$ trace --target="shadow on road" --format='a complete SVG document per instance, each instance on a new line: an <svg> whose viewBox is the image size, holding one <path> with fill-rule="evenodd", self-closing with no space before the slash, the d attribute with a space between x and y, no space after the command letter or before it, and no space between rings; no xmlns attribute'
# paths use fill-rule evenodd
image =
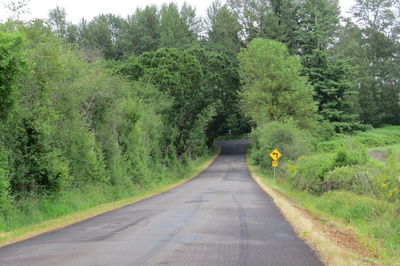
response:
<svg viewBox="0 0 400 266"><path fill-rule="evenodd" d="M222 155L242 155L246 154L248 144L252 141L249 139L242 139L244 140L240 140L220 141L215 143L220 146L221 146L222 149L221 154Z"/></svg>

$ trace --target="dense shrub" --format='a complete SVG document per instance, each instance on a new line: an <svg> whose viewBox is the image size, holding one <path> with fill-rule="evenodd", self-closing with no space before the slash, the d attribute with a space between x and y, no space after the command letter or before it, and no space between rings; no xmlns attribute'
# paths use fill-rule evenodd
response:
<svg viewBox="0 0 400 266"><path fill-rule="evenodd" d="M315 193L320 193L332 190L351 190L357 182L356 179L358 173L361 173L362 165L368 162L368 157L366 151L358 143L347 141L347 145L343 145L343 147L325 154L302 157L291 165L288 166L288 179L291 184L300 189Z"/></svg>
<svg viewBox="0 0 400 266"><path fill-rule="evenodd" d="M361 194L366 192L369 188L367 187L366 183L361 180L363 171L365 170L365 166L341 166L343 167L338 167L327 173L322 182L321 192L325 192L335 190L340 190L351 191L356 192Z"/></svg>
<svg viewBox="0 0 400 266"><path fill-rule="evenodd" d="M305 190L314 193L319 193L323 192L324 179L327 173L333 169L334 163L334 157L331 153L327 155L323 155L305 156L301 157L293 164L287 164L287 177L289 182L295 187L301 190Z"/></svg>
<svg viewBox="0 0 400 266"><path fill-rule="evenodd" d="M335 154L334 163L333 167L339 167L357 165L366 163L368 160L368 156L366 150L360 145L349 143L347 144L349 145L345 145L345 148L341 148L337 150L336 150Z"/></svg>
<svg viewBox="0 0 400 266"><path fill-rule="evenodd" d="M41 221L41 216L50 217L46 210L58 216L73 211L73 207L64 212L50 206L65 195L84 187L93 189L93 194L88 195L88 201L98 204L128 196L184 175L191 166L191 161L208 153L207 143L209 123L215 115L216 103L220 100L231 101L230 97L217 91L225 81L235 76L234 69L223 77L221 72L217 83L206 87L202 76L207 74L213 77L215 73L206 68L189 52L175 49L165 49L143 55L141 72L133 78L122 71L123 77L114 74L106 65L111 67L115 65L91 58L88 63L77 48L68 45L54 35L45 23L39 20L32 23L10 23L6 30L25 32L27 45L23 46L22 35L0 33L0 166L0 227L10 221L19 224L18 217L34 217L32 221ZM222 89L235 95L237 89L232 84ZM2 215L13 206L17 209L12 214ZM132 73L139 70L127 63ZM20 75L26 67L26 75ZM240 84L234 78L232 83ZM216 97L209 97L211 92ZM38 208L42 203L43 209Z"/></svg>
<svg viewBox="0 0 400 266"><path fill-rule="evenodd" d="M281 161L295 160L301 156L310 152L311 148L310 140L311 138L308 133L297 128L291 123L272 122L256 129L252 134L252 150L251 155L253 160L258 164L265 167L269 167L271 161L268 155L273 149L277 148L283 155Z"/></svg>

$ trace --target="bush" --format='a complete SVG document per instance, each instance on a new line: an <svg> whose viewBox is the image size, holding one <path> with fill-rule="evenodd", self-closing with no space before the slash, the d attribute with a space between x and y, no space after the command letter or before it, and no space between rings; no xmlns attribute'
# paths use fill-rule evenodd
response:
<svg viewBox="0 0 400 266"><path fill-rule="evenodd" d="M361 165L365 165L368 161L368 156L366 151L359 143L349 140L341 142L339 147L330 151L331 152L313 156L303 157L296 161L294 165L288 166L288 179L294 186L302 190L306 190L313 193L322 193L331 190L341 189L350 190L355 184L354 176L362 170Z"/></svg>
<svg viewBox="0 0 400 266"><path fill-rule="evenodd" d="M311 149L311 143L310 145L311 136L305 131L299 129L290 123L271 122L257 129L252 134L252 143L251 158L259 165L265 167L269 167L271 161L268 156L271 151L276 148L283 154L281 161L295 160L301 156L309 153Z"/></svg>
<svg viewBox="0 0 400 266"><path fill-rule="evenodd" d="M370 189L364 186L358 175L366 168L363 166L344 166L342 167L334 168L333 170L327 173L323 181L322 186L322 192L325 192L335 190L340 190L351 191L356 192L360 194Z"/></svg>
<svg viewBox="0 0 400 266"><path fill-rule="evenodd" d="M368 160L368 156L366 150L361 147L357 149L353 146L347 146L347 148L343 148L336 151L334 161L334 167L339 167L357 165L366 163Z"/></svg>
<svg viewBox="0 0 400 266"><path fill-rule="evenodd" d="M305 190L312 193L319 193L323 192L323 185L326 174L334 168L334 159L332 154L327 155L309 156L300 157L294 165L288 164L287 169L288 174L287 177L289 182L295 187L301 190Z"/></svg>

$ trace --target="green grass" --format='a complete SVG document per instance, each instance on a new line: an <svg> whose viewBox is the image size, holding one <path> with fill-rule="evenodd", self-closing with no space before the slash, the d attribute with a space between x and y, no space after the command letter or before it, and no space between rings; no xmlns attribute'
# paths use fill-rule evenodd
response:
<svg viewBox="0 0 400 266"><path fill-rule="evenodd" d="M398 144L396 144L384 146L374 147L367 150L370 152L379 152L383 154L386 160L390 154L393 154L395 156L400 160L400 143Z"/></svg>
<svg viewBox="0 0 400 266"><path fill-rule="evenodd" d="M217 151L215 151L194 161L190 161L185 165L168 171L163 179L158 182L151 185L144 190L127 190L121 187L105 186L86 186L69 190L46 198L32 198L18 201L15 208L11 209L6 216L0 216L0 245L5 242L14 242L14 240L22 235L35 235L35 231L44 231L53 229L96 215L105 211L111 210L167 190L197 175L212 158L215 158ZM48 222L53 220L57 220L54 222Z"/></svg>
<svg viewBox="0 0 400 266"><path fill-rule="evenodd" d="M379 200L363 195L358 195L352 192L344 191L332 191L319 195L314 195L307 192L298 190L294 188L284 179L273 180L270 172L256 166L249 159L251 167L256 174L261 177L263 182L272 188L287 195L299 205L304 208L310 211L315 215L322 218L327 221L332 220L338 221L345 226L351 226L356 229L358 235L363 243L370 247L371 254L378 254L380 258L379 263L390 264L400 264L400 205L397 203L391 203L384 200Z"/></svg>
<svg viewBox="0 0 400 266"><path fill-rule="evenodd" d="M369 148L379 147L391 145L400 143L400 126L387 126L387 127L369 130L365 132L358 132L351 136L349 135L339 135L328 141L321 142L316 144L316 152L328 152L342 148L346 148L349 142L362 144L364 147Z"/></svg>

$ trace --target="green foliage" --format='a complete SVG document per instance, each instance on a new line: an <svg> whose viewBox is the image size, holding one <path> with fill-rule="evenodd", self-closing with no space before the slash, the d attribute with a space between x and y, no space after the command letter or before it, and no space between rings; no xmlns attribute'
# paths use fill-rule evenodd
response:
<svg viewBox="0 0 400 266"><path fill-rule="evenodd" d="M294 165L290 164L287 167L287 179L291 185L298 189L307 191L311 193L321 193L323 190L324 179L326 175L329 171L333 170L334 160L332 155L316 155L314 156L304 156L299 158Z"/></svg>
<svg viewBox="0 0 400 266"><path fill-rule="evenodd" d="M215 113L211 118L207 131L207 145L211 146L214 140L218 135L226 133L228 130L232 130L236 135L250 131L250 127L248 121L244 116L240 107L238 104L240 85L239 75L237 69L226 55L207 51L205 49L197 48L190 48L189 52L195 56L200 63L202 70L203 85L205 88L205 97L210 105L211 103L215 109Z"/></svg>
<svg viewBox="0 0 400 266"><path fill-rule="evenodd" d="M125 26L125 20L121 17L110 14L106 14L97 16L91 20L88 24L84 24L80 33L80 34L84 36L80 42L81 47L90 50L97 50L103 55L105 59L112 59L116 60L121 58L123 54L121 31Z"/></svg>
<svg viewBox="0 0 400 266"><path fill-rule="evenodd" d="M399 16L394 9L395 1L389 0L375 0L371 1L357 0L352 10L352 19L347 21L346 27L342 30L337 48L338 53L349 60L358 71L355 77L359 94L358 100L360 117L363 122L377 127L386 124L399 124L399 117L400 105L398 100L399 88L395 77L399 76L399 42L394 36L398 35L399 28L398 26Z"/></svg>
<svg viewBox="0 0 400 266"><path fill-rule="evenodd" d="M384 245L392 255L398 254L400 241L399 237L400 233L400 229L396 221L398 218L398 205L390 204L381 200L377 200L367 196L359 195L349 192L334 191L325 194L321 197L315 200L316 204L315 208L321 211L323 211L335 217L340 218L352 225L358 227L361 233L382 241Z"/></svg>
<svg viewBox="0 0 400 266"><path fill-rule="evenodd" d="M338 166L328 173L324 178L322 186L321 191L324 192L336 190L350 191L355 192L361 194L365 193L365 191L370 189L366 183L362 183L360 179L361 178L360 174L365 170L365 166L347 165L342 167ZM337 157L336 159L336 165L337 163Z"/></svg>
<svg viewBox="0 0 400 266"><path fill-rule="evenodd" d="M238 19L240 26L241 31L239 32L240 39L247 43L251 41L255 38L260 37L261 28L263 15L266 14L270 5L270 0L228 0L227 4L229 8L234 14Z"/></svg>
<svg viewBox="0 0 400 266"><path fill-rule="evenodd" d="M234 58L239 51L241 46L241 41L239 37L239 33L241 30L241 26L238 21L238 17L236 16L234 12L230 11L227 5L221 5L221 3L215 0L208 9L207 13L209 28L208 36L209 40L209 45L215 49L222 52L226 54L232 58Z"/></svg>
<svg viewBox="0 0 400 266"><path fill-rule="evenodd" d="M398 131L397 127L389 127L361 132L352 137L348 136L337 137L332 140L316 143L316 151L302 147L310 147L312 143L319 139L311 138L303 132L278 123L273 123L257 129L253 134L251 157L253 162L266 169L270 169L270 160L266 159L267 152L277 147L284 155L281 165L280 177L297 189L320 195L329 191L338 190L344 190L366 195L388 201L396 202L400 200L400 184L398 178L400 170L398 153L388 150L382 161L373 161L368 155L366 148L377 144L386 145L386 140L392 143L399 143L400 141L397 137ZM369 142L371 136L376 136L377 142ZM292 144L288 150L287 143ZM285 162L286 157L292 160ZM304 153L297 153L299 150Z"/></svg>
<svg viewBox="0 0 400 266"><path fill-rule="evenodd" d="M329 151L330 153L302 157L298 160L287 166L288 180L295 188L308 191L312 193L322 193L330 190L341 189L351 189L357 185L360 185L360 181L357 175L361 173L369 159L363 146L358 144L355 142L347 141L343 147L335 147ZM344 175L339 177L337 176L343 174Z"/></svg>
<svg viewBox="0 0 400 266"><path fill-rule="evenodd" d="M196 38L190 33L189 25L185 24L186 21L181 17L178 7L175 3L171 3L162 5L160 12L160 23L159 27L160 31L160 46L167 48L181 48L185 46L190 44Z"/></svg>
<svg viewBox="0 0 400 266"><path fill-rule="evenodd" d="M18 83L18 79L24 70L25 61L23 57L23 50L24 42L23 35L19 33L15 33L11 34L0 31L0 121L5 119L8 115L12 108L15 100L14 96L16 88Z"/></svg>
<svg viewBox="0 0 400 266"><path fill-rule="evenodd" d="M271 11L264 14L262 21L261 28L261 33L264 38L271 39L281 42L286 44L291 54L296 54L296 49L298 45L299 38L298 36L300 28L299 27L299 10L300 4L295 1L291 0L271 0Z"/></svg>
<svg viewBox="0 0 400 266"><path fill-rule="evenodd" d="M152 84L164 98L169 99L171 104L162 110L163 121L170 126L163 129L166 136L163 150L165 155L174 157L174 152L169 148L172 143L177 156L187 153L192 155L199 153L195 151L204 146L206 136L202 134L193 134L194 131L204 132L208 128L210 129L208 137L212 141L215 136L215 130L209 124L215 115L226 116L223 112L230 112L234 103L238 84L237 73L233 68L229 66L229 62L225 57L198 49L185 50L169 49L160 49L154 52L143 53L140 57L130 59L116 70L116 71L129 79ZM207 109L212 115L205 114ZM208 121L204 121L204 117L208 117ZM206 127L201 129L199 125ZM200 139L191 139L196 137Z"/></svg>
<svg viewBox="0 0 400 266"><path fill-rule="evenodd" d="M128 56L135 54L137 55L149 51L153 51L157 50L160 46L160 40L159 23L160 17L156 6L152 5L151 6L147 6L143 9L137 8L134 14L128 16L126 26L122 30L123 37L121 41L122 41L124 49L124 54Z"/></svg>
<svg viewBox="0 0 400 266"><path fill-rule="evenodd" d="M304 0L299 7L299 30L298 35L299 43L298 47L300 55L311 55L315 50L322 51L326 51L333 42L336 32L339 26L340 9L338 5L338 1L322 0Z"/></svg>
<svg viewBox="0 0 400 266"><path fill-rule="evenodd" d="M297 128L291 123L272 122L256 129L252 134L252 159L258 164L264 167L270 167L271 161L268 156L272 150L276 148L284 155L279 161L284 161L295 160L301 156L309 153L311 149L311 142L310 144L311 137L305 132Z"/></svg>
<svg viewBox="0 0 400 266"><path fill-rule="evenodd" d="M356 165L361 165L367 162L368 161L368 157L366 152L364 148L360 145L352 145L349 143L351 145L346 145L346 148L343 148L336 151L334 161L334 167L340 167Z"/></svg>
<svg viewBox="0 0 400 266"><path fill-rule="evenodd" d="M10 188L9 179L8 157L8 153L0 146L0 216L4 215L9 209L11 206L11 198L9 194L9 186Z"/></svg>
<svg viewBox="0 0 400 266"><path fill-rule="evenodd" d="M352 100L356 94L356 92L353 88L354 85L349 81L355 73L345 61L341 61L333 58L329 58L325 51L315 50L311 54L303 57L304 74L308 77L311 84L314 88L315 93L314 98L318 104L318 112L321 116L332 124L337 132L352 132L360 129L360 127Z"/></svg>
<svg viewBox="0 0 400 266"><path fill-rule="evenodd" d="M240 74L244 87L242 94L243 102L243 107L248 114L259 125L273 121L284 121L291 118L303 127L310 127L314 119L315 106L312 97L313 93L305 78L299 76L301 67L300 63L297 57L289 55L286 46L275 41L262 39L255 39L249 44L248 48L242 50L238 56L240 63Z"/></svg>

